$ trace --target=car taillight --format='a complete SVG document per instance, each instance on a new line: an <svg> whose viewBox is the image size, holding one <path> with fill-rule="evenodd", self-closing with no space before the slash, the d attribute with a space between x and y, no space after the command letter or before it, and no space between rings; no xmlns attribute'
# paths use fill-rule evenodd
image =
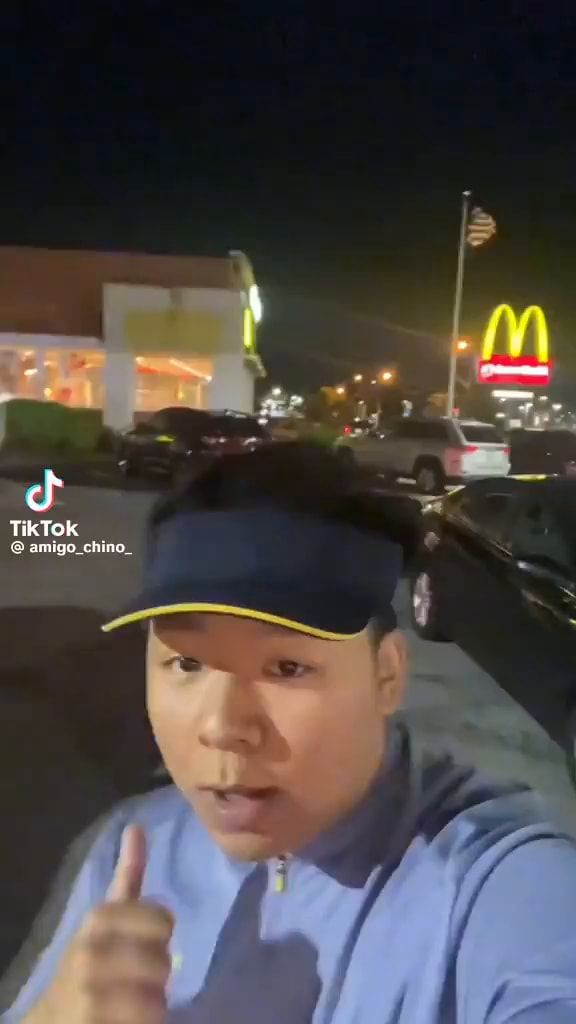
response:
<svg viewBox="0 0 576 1024"><path fill-rule="evenodd" d="M467 445L465 448L465 453L468 454L473 454L477 452L478 450L478 446L472 445Z"/></svg>
<svg viewBox="0 0 576 1024"><path fill-rule="evenodd" d="M511 450L509 446L507 446L503 448L503 453L504 453L506 457L509 457L510 456L510 452Z"/></svg>
<svg viewBox="0 0 576 1024"><path fill-rule="evenodd" d="M350 426L345 426L343 430L343 434L347 436L351 434L352 432L352 430Z"/></svg>

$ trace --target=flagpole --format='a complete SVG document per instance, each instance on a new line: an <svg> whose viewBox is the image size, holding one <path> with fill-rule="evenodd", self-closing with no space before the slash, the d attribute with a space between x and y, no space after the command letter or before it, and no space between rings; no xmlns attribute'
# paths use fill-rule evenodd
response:
<svg viewBox="0 0 576 1024"><path fill-rule="evenodd" d="M454 302L450 354L447 403L446 414L449 418L453 417L455 398L457 359L457 342L459 338L465 261L467 227L471 192L466 190L462 194L462 203L456 284Z"/></svg>

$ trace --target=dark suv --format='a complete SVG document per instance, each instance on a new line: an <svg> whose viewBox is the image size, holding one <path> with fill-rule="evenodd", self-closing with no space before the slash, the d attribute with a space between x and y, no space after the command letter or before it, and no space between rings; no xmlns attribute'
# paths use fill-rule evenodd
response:
<svg viewBox="0 0 576 1024"><path fill-rule="evenodd" d="M520 429L510 432L511 460L511 472L518 475L537 474L572 476L576 475L576 433L566 429L539 430Z"/></svg>
<svg viewBox="0 0 576 1024"><path fill-rule="evenodd" d="M231 453L248 452L271 440L270 435L254 416L228 410L210 412L183 407L171 407L159 411L122 434L119 442L117 463L122 473L128 476L134 476L157 472L175 476L183 469L191 466L197 461Z"/></svg>

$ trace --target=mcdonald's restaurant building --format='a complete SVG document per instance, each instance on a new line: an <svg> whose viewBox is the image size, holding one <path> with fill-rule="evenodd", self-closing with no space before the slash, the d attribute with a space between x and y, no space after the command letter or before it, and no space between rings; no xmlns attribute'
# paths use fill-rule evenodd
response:
<svg viewBox="0 0 576 1024"><path fill-rule="evenodd" d="M245 253L233 252L223 259L0 247L0 400L16 397L58 401L69 405L103 409L104 424L120 430L141 416L166 406L184 405L199 408L228 408L245 412L253 412L255 380L265 374L257 349L257 326L262 312L252 265Z"/></svg>

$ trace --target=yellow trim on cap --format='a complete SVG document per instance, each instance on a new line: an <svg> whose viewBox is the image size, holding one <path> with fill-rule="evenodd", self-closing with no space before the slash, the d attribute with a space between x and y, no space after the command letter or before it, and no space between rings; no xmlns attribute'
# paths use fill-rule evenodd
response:
<svg viewBox="0 0 576 1024"><path fill-rule="evenodd" d="M112 620L100 627L102 631L108 632L125 625L162 615L187 612L223 614L251 619L285 627L296 632L302 633L322 639L336 641L349 640L361 635L362 631L350 634L340 634L305 625L280 616L239 607L219 604L205 603L185 603L166 606L153 607L124 615Z"/></svg>

